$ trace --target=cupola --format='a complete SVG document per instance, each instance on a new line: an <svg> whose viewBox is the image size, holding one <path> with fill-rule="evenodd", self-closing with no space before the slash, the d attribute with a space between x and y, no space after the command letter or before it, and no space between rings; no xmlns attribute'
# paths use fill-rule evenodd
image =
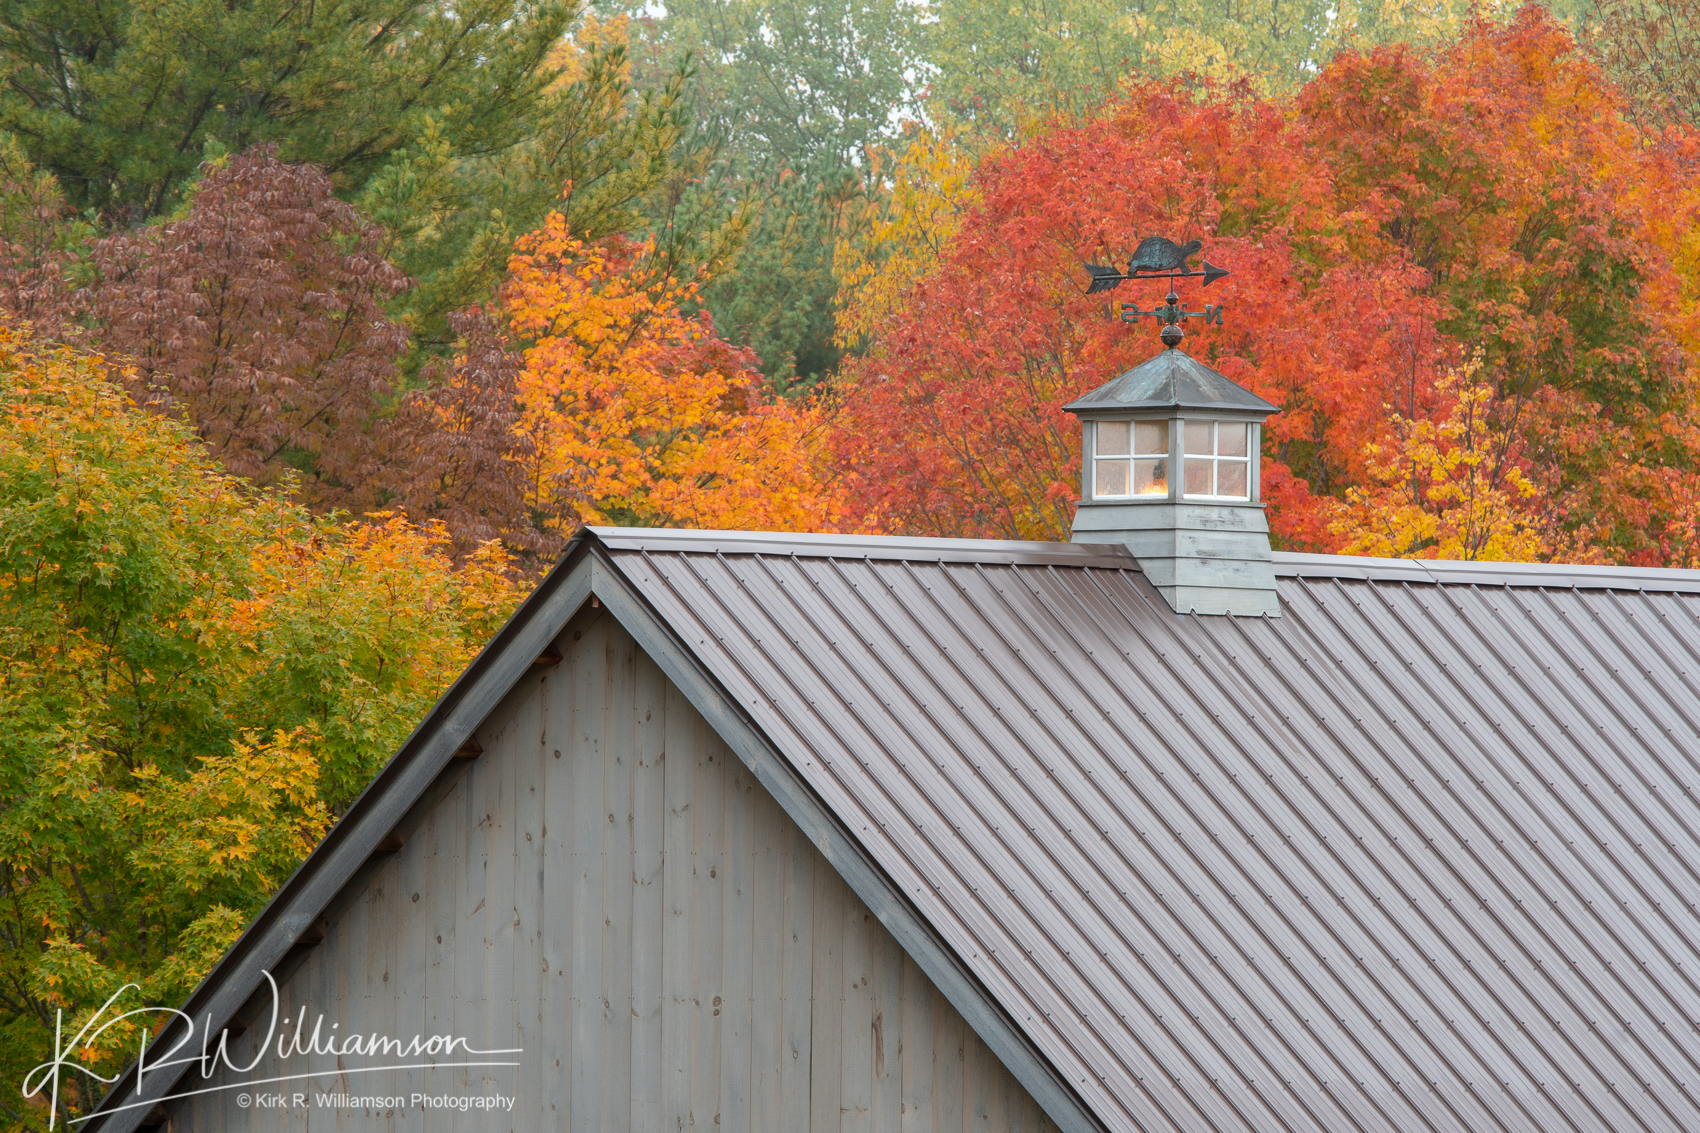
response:
<svg viewBox="0 0 1700 1133"><path fill-rule="evenodd" d="M1173 346L1063 408L1080 418L1083 429L1082 491L1072 533L1073 542L1122 542L1133 552L1146 576L1178 613L1279 616L1268 530L1259 488L1260 425L1277 408Z"/></svg>

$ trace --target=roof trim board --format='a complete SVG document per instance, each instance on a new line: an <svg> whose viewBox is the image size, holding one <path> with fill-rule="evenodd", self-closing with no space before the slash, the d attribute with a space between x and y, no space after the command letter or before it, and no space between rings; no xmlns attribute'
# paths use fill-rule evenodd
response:
<svg viewBox="0 0 1700 1133"><path fill-rule="evenodd" d="M728 554L854 558L883 560L1106 567L1112 569L1139 569L1132 553L1120 544L1066 543L1003 540L943 539L888 536L767 532L587 527L602 544L613 550L640 551L663 544L669 552L682 550Z"/></svg>
<svg viewBox="0 0 1700 1133"><path fill-rule="evenodd" d="M588 527L611 550L642 551L664 542L668 551L713 551L719 553L994 564L1095 567L1139 571L1138 561L1126 547L1119 543L1051 542L705 530L664 530ZM1382 558L1276 552L1273 557L1277 578L1334 578L1438 584L1629 590L1651 592L1700 593L1700 570L1592 565Z"/></svg>
<svg viewBox="0 0 1700 1133"><path fill-rule="evenodd" d="M1700 570L1571 564L1381 558L1275 552L1274 566L1277 577L1350 579L1381 582L1400 581L1430 584L1536 587L1550 589L1597 589L1663 593L1700 593Z"/></svg>
<svg viewBox="0 0 1700 1133"><path fill-rule="evenodd" d="M1067 1133L1106 1133L1103 1124L847 829L836 819L736 703L584 534L569 544L554 570L443 696L394 757L180 1008L214 1032L228 1025L261 985L264 973L289 968L290 951L315 920L336 906L374 861L387 834L406 823L421 801L436 797L445 777L461 774L453 755L528 672L533 662L594 595L746 764L784 810L1057 1125ZM140 1098L134 1096L135 1064L129 1066L83 1127L108 1133L134 1133L161 1098L171 1094L189 1069L187 1065L151 1073ZM174 1025L157 1041L176 1042L182 1029ZM757 539L758 553L772 553L772 543ZM1050 548L1049 544L1012 544L1017 548Z"/></svg>

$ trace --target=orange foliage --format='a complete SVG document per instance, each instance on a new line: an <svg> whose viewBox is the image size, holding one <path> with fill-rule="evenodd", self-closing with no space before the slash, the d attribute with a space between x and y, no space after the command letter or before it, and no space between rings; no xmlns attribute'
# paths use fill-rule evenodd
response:
<svg viewBox="0 0 1700 1133"><path fill-rule="evenodd" d="M829 531L838 522L835 496L820 474L820 410L811 403L774 400L768 393L750 352L720 340L706 311L689 317L680 309L697 298L694 285L645 278L642 270L652 248L617 236L590 244L569 234L563 216L552 212L541 229L519 241L504 299L514 336L528 343L520 384L521 428L535 448L529 488L538 510L575 515L585 522L651 526Z"/></svg>
<svg viewBox="0 0 1700 1133"><path fill-rule="evenodd" d="M1064 539L1078 489L1079 427L1059 406L1159 350L1154 334L1110 319L1111 305L1083 294L1081 261L1123 261L1141 236L1203 237L1209 257L1234 273L1205 293L1183 287L1185 303L1226 302L1226 326L1192 330L1185 348L1284 409L1265 429L1264 488L1277 541L1292 549L1343 550L1357 537L1337 522L1340 501L1373 498L1386 479L1385 459L1411 436L1443 428L1459 402L1438 380L1479 352L1489 431L1504 441L1491 466L1521 529L1542 530L1543 554L1600 554L1623 561L1674 562L1694 553L1688 501L1700 494L1700 385L1696 381L1700 137L1643 134L1622 115L1620 98L1563 29L1532 8L1503 25L1475 21L1455 44L1430 56L1403 47L1342 55L1289 102L1261 100L1244 88L1199 94L1177 85L1142 85L1112 115L1038 139L981 163L972 182L973 203L931 272L917 279L881 323L874 351L846 368L834 448L846 464L851 518L897 531ZM1151 306L1161 291L1148 285L1111 296ZM1438 541L1418 539L1408 553L1440 553Z"/></svg>

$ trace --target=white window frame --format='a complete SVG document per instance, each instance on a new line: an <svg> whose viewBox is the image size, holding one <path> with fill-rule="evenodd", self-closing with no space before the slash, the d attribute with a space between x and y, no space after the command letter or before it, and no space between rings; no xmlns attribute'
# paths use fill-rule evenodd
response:
<svg viewBox="0 0 1700 1133"><path fill-rule="evenodd" d="M1194 500L1230 502L1250 502L1255 491L1254 447L1257 442L1256 432L1250 422L1227 419L1208 419L1193 418L1180 420L1181 475L1180 486L1183 499ZM1225 495L1217 493L1220 466L1225 463L1242 465L1245 471L1246 495ZM1220 425L1230 424L1245 430L1247 454L1243 457L1219 455ZM1195 463L1209 463L1211 492L1207 494L1186 492L1187 474ZM1210 454L1189 454L1186 433L1188 427L1207 423L1210 427Z"/></svg>
<svg viewBox="0 0 1700 1133"><path fill-rule="evenodd" d="M1090 467L1091 499L1098 500L1154 501L1171 499L1173 490L1173 452L1176 421L1169 419L1126 419L1094 421L1088 431L1091 438ZM1170 474L1167 481L1170 487L1162 493L1140 493L1135 491L1135 464L1142 460L1154 460L1168 467ZM1107 494L1099 491L1098 465L1101 461L1121 462L1126 465L1128 492L1119 494ZM1128 453L1099 455L1098 431L1105 424L1128 426ZM1164 424L1169 441L1163 452L1145 453L1137 452L1138 425L1147 423Z"/></svg>

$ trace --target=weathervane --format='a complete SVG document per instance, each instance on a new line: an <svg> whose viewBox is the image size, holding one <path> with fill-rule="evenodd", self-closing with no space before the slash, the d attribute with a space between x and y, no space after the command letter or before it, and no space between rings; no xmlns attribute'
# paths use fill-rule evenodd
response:
<svg viewBox="0 0 1700 1133"><path fill-rule="evenodd" d="M1148 236L1139 244L1124 273L1109 265L1085 264L1091 278L1087 295L1116 289L1123 281L1158 278L1172 280L1202 276L1204 287L1230 273L1203 260L1201 270L1188 270L1187 261L1202 249L1202 241L1195 239L1182 246L1163 236ZM1133 302L1120 304L1122 321L1131 323L1142 317L1152 317L1164 323L1159 338L1169 348L1177 346L1186 335L1180 323L1186 318L1204 318L1206 325L1213 322L1221 326L1225 304L1205 305L1203 312L1182 309L1172 281L1164 303L1150 310L1141 309Z"/></svg>

